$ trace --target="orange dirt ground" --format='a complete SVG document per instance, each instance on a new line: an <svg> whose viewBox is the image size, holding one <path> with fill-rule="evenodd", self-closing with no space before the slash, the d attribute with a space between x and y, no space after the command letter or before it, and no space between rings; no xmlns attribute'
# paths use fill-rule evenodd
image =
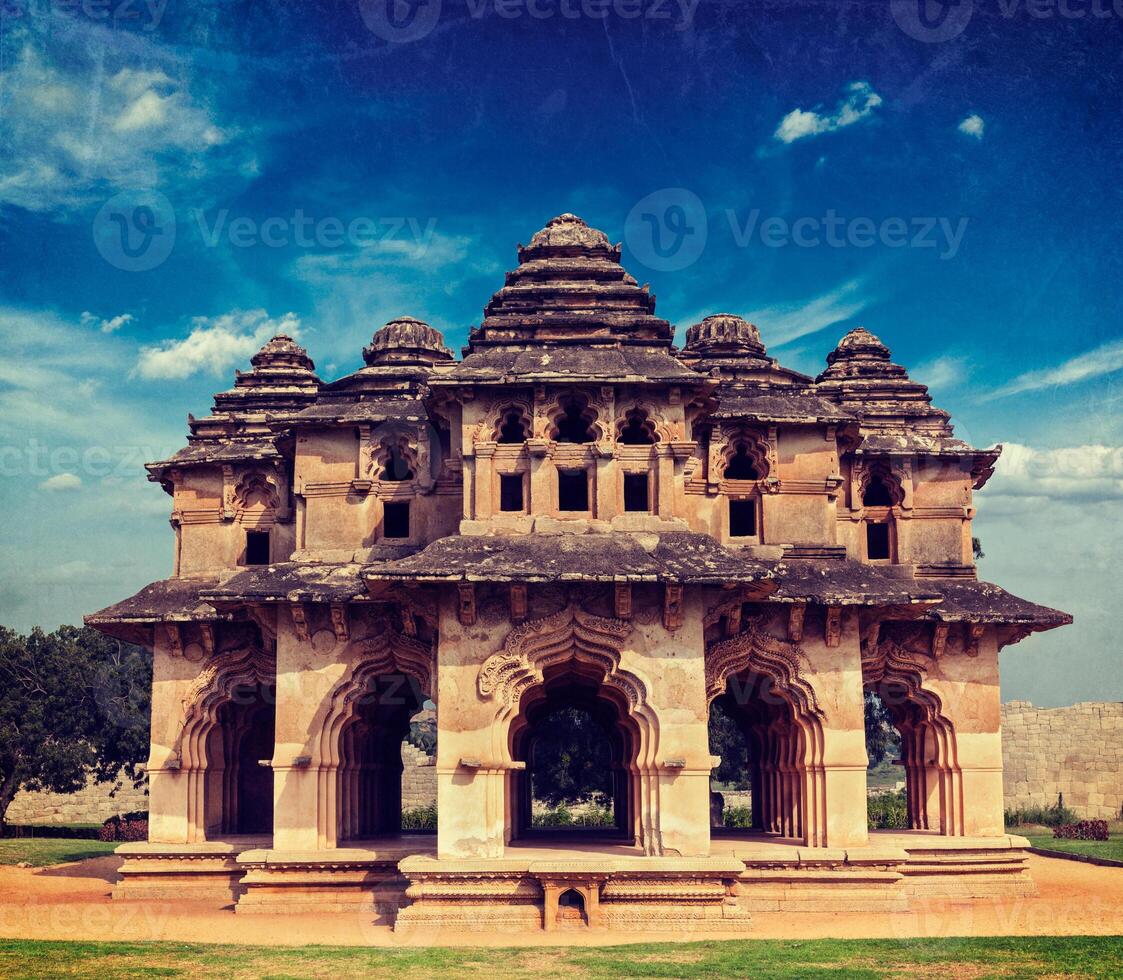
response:
<svg viewBox="0 0 1123 980"><path fill-rule="evenodd" d="M1115 934L1123 932L1123 870L1031 855L1030 867L1040 893L1029 899L914 900L911 911L887 915L860 913L754 913L750 927L743 935L719 934L621 933L602 931L565 931L550 933L412 933L406 938L357 914L298 915L235 915L231 910L183 902L115 902L108 896L120 859L112 856L46 868L0 867L0 937L57 940L143 941L159 940L262 945L360 945L383 946L428 945L607 945L639 941L751 938L762 939L947 937L955 936Z"/></svg>

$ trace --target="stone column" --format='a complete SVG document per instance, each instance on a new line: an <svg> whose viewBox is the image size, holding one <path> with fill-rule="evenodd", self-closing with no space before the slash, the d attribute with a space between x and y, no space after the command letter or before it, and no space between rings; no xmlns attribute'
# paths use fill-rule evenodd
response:
<svg viewBox="0 0 1123 980"><path fill-rule="evenodd" d="M868 758L865 745L864 702L858 614L844 610L840 615L837 638L828 627L829 614L825 607L808 610L801 645L810 662L807 677L813 684L822 714L821 723L823 737L821 796L814 789L804 805L808 814L809 846L849 847L868 844L867 801L866 793Z"/></svg>
<svg viewBox="0 0 1123 980"><path fill-rule="evenodd" d="M443 589L440 601L440 636L437 678L438 727L437 750L438 857L445 859L502 857L508 813L506 788L509 770L505 765L506 748L495 744L495 703L482 700L476 691L479 668L501 640L504 630L478 623L460 623L456 589ZM553 468L543 460L536 460L541 469ZM518 807L511 806L511 819Z"/></svg>
<svg viewBox="0 0 1123 980"><path fill-rule="evenodd" d="M493 504L494 480L493 474L495 447L495 443L477 443L475 449L475 475L474 479L475 501L474 517L479 520L486 520L491 517L495 509Z"/></svg>
<svg viewBox="0 0 1123 980"><path fill-rule="evenodd" d="M682 626L668 631L660 621L649 626L636 623L620 666L634 671L648 684L648 704L658 723L658 745L653 759L657 791L651 823L657 830L657 839L649 844L647 852L686 856L708 856L710 849L710 777L713 766L709 743L703 628L704 607L699 590L684 589ZM642 655L632 652L642 645Z"/></svg>
<svg viewBox="0 0 1123 980"><path fill-rule="evenodd" d="M943 713L954 726L958 772L952 772L947 782L951 797L948 834L970 836L995 836L1004 834L1002 777L1001 716L997 643L994 626L987 626L976 639L970 636L971 624L951 628L944 654L931 670L927 684L940 698ZM934 813L930 802L929 825L934 822Z"/></svg>
<svg viewBox="0 0 1123 980"><path fill-rule="evenodd" d="M198 674L200 665L173 653L171 645L162 633L162 625L157 623L153 654L153 682L152 687L150 752L146 767L149 783L149 841L156 843L187 843L203 839L205 835L203 815L202 780L193 779L181 769L176 744L183 724L183 699L191 683ZM189 789L195 790L194 806L189 804ZM191 818L192 812L198 815L194 822Z"/></svg>
<svg viewBox="0 0 1123 980"><path fill-rule="evenodd" d="M289 611L280 609L277 624L277 669L275 743L272 763L274 774L274 849L294 851L313 850L331 844L338 816L334 796L321 800L319 740L332 691L348 670L342 654L346 644L338 641L329 626L328 610L309 609L306 613L309 637L306 641L297 637Z"/></svg>
<svg viewBox="0 0 1123 980"><path fill-rule="evenodd" d="M669 445L660 444L655 447L657 463L656 468L656 483L655 512L658 517L664 520L670 520L674 515L674 459Z"/></svg>

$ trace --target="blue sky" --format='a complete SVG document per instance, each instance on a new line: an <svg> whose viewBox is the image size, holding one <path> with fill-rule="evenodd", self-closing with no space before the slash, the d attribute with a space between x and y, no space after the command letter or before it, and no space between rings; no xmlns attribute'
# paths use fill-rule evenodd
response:
<svg viewBox="0 0 1123 980"><path fill-rule="evenodd" d="M0 57L0 490L6 517L0 545L0 622L22 629L71 621L171 572L169 499L144 479L141 463L182 445L187 411L199 414L275 329L298 334L326 380L354 370L373 329L401 313L429 319L458 348L522 243L553 214L572 210L624 243L626 266L659 296L659 312L683 329L710 311L748 315L781 362L813 374L847 328L861 324L879 334L974 444L1010 447L978 504L983 576L1024 596L1074 612L1075 626L1027 640L1003 653L1003 696L1050 704L1123 696L1113 609L1123 595L1117 577L1123 490L1121 267L1123 4L967 0L919 20L909 0L767 4L677 0L430 0L390 21L385 0L292 4L109 0L3 0Z"/></svg>

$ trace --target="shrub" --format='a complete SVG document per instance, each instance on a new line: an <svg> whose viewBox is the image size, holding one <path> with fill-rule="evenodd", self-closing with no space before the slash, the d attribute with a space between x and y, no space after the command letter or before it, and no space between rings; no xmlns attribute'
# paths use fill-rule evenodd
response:
<svg viewBox="0 0 1123 980"><path fill-rule="evenodd" d="M725 807L723 811L723 824L726 828L749 829L752 827L752 813L751 806L743 805L733 806Z"/></svg>
<svg viewBox="0 0 1123 980"><path fill-rule="evenodd" d="M582 813L575 814L574 825L588 827L615 827L615 821L611 809L604 807L595 807Z"/></svg>
<svg viewBox="0 0 1123 980"><path fill-rule="evenodd" d="M1108 824L1106 820L1100 819L1092 819L1063 824L1055 828L1053 838L1064 839L1098 841L1107 841L1109 837Z"/></svg>
<svg viewBox="0 0 1123 980"><path fill-rule="evenodd" d="M909 825L908 820L907 803L904 789L896 791L879 793L867 797L867 816L869 829L907 829Z"/></svg>
<svg viewBox="0 0 1123 980"><path fill-rule="evenodd" d="M533 815L532 826L543 828L562 827L574 825L574 817L568 807L563 804L555 808L549 809Z"/></svg>
<svg viewBox="0 0 1123 980"><path fill-rule="evenodd" d="M401 830L437 830L437 807L435 803L431 803L419 807L403 810L401 816Z"/></svg>
<svg viewBox="0 0 1123 980"><path fill-rule="evenodd" d="M148 837L148 826L147 813L133 813L111 817L104 822L98 833L98 840L109 842L115 841L128 842L146 841Z"/></svg>
<svg viewBox="0 0 1123 980"><path fill-rule="evenodd" d="M1063 802L1063 797L1059 796L1057 803L1051 806L1032 805L1006 810L1004 814L1005 825L1009 827L1035 824L1051 827L1057 827L1063 824L1071 824L1077 822L1078 818L1076 814L1065 806Z"/></svg>

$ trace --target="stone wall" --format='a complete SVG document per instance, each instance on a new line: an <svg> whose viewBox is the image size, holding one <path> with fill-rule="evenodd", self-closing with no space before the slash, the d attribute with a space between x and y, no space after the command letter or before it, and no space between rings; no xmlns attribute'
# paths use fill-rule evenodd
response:
<svg viewBox="0 0 1123 980"><path fill-rule="evenodd" d="M41 792L19 792L7 811L7 822L14 825L33 824L100 823L114 815L148 809L148 799L144 786L135 790L129 781L125 781L115 795L110 796L114 783L89 783L84 789L72 794ZM435 803L437 794L435 759L414 746L405 743L402 754L404 766L402 789L402 809L411 809Z"/></svg>
<svg viewBox="0 0 1123 980"><path fill-rule="evenodd" d="M9 824L47 824L100 823L114 815L148 810L148 799L144 785L135 790L130 780L125 779L117 792L111 797L115 784L111 782L98 784L91 782L79 792L68 794L20 791L14 798L7 811L6 819Z"/></svg>
<svg viewBox="0 0 1123 980"><path fill-rule="evenodd" d="M1086 702L1063 708L1037 708L1025 701L1011 701L1002 706L1002 722L1005 806L1009 809L1025 806L1055 804L1059 794L1063 794L1065 805L1084 818L1119 818L1123 807L1123 702Z"/></svg>
<svg viewBox="0 0 1123 980"><path fill-rule="evenodd" d="M402 806L403 810L434 804L437 798L437 786L435 758L427 755L420 749L406 742L402 750L403 769L402 784Z"/></svg>

